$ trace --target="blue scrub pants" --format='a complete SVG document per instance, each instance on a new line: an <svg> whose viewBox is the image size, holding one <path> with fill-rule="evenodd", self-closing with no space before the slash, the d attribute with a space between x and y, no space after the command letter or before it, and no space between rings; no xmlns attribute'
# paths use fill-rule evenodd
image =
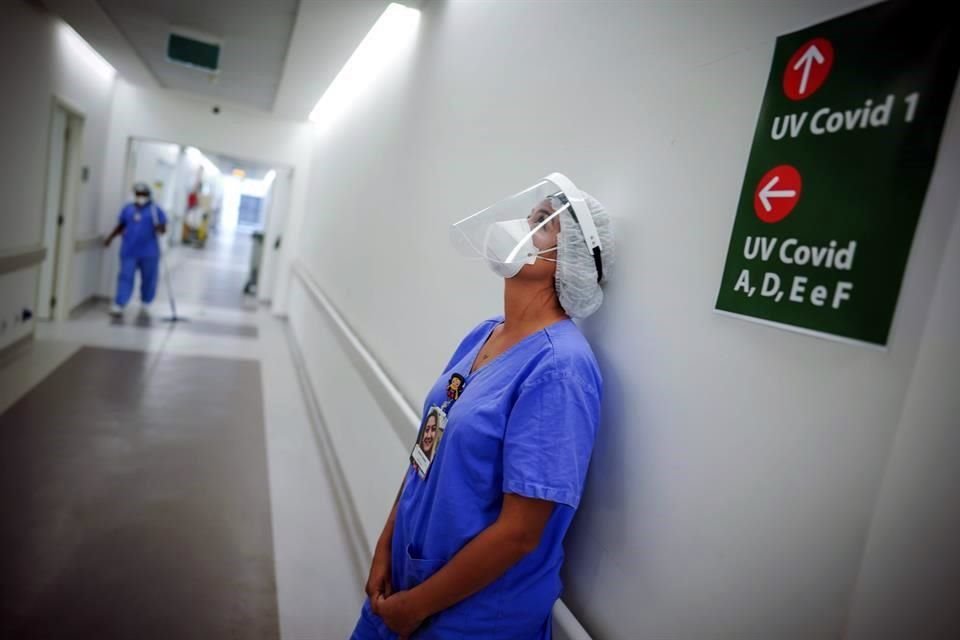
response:
<svg viewBox="0 0 960 640"><path fill-rule="evenodd" d="M152 302L156 293L159 268L159 256L150 257L122 257L118 276L117 289L115 303L119 306L124 308L132 296L136 269L139 269L141 278L141 301L145 304Z"/></svg>
<svg viewBox="0 0 960 640"><path fill-rule="evenodd" d="M369 599L366 599L361 610L361 614L353 631L348 640L395 640L399 637L387 628L380 617L375 615L370 608ZM547 619L535 640L552 640L552 613ZM428 628L424 634L422 628L411 637L416 638L426 635L430 638L436 638L434 634L429 633ZM511 638L509 630L504 630L504 634L497 637Z"/></svg>
<svg viewBox="0 0 960 640"><path fill-rule="evenodd" d="M349 640L393 640L399 637L387 628L379 617L375 616L370 608L369 599L367 599L362 608L360 617L351 635Z"/></svg>

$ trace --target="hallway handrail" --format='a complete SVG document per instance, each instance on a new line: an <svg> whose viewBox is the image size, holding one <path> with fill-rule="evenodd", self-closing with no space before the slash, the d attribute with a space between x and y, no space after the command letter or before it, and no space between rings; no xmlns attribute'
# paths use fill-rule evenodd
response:
<svg viewBox="0 0 960 640"><path fill-rule="evenodd" d="M405 446L409 438L415 436L419 428L419 419L413 405L406 400L395 383L390 379L381 365L363 343L329 299L300 260L295 260L292 270L319 307L330 319L339 331L338 339L346 346L349 356L387 416L400 419L390 421L402 442ZM560 627L567 640L593 640L562 600L558 598L553 609L553 622ZM403 424L408 424L410 431L406 433L400 431Z"/></svg>
<svg viewBox="0 0 960 640"><path fill-rule="evenodd" d="M45 247L37 247L15 251L0 253L0 275L2 275L29 268L41 263L45 260L47 251Z"/></svg>
<svg viewBox="0 0 960 640"><path fill-rule="evenodd" d="M74 251L78 253L92 249L101 247L104 239L102 235L98 234L84 239L77 239L74 243Z"/></svg>

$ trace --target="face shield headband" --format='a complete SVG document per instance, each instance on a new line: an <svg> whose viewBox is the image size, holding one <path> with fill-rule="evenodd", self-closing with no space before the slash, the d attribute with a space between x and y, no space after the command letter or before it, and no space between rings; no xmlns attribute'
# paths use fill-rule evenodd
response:
<svg viewBox="0 0 960 640"><path fill-rule="evenodd" d="M560 191L551 196L551 201L556 201L559 205L553 205L558 212L567 206L573 219L579 226L582 232L589 251L592 253L597 271L597 283L601 282L603 278L602 248L598 232L588 205L579 189L564 175L560 173L552 173L545 179L560 187Z"/></svg>

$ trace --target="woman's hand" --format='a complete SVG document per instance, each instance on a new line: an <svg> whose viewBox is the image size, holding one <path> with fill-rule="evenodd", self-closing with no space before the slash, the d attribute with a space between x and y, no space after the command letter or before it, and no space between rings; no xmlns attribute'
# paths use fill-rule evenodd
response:
<svg viewBox="0 0 960 640"><path fill-rule="evenodd" d="M425 618L416 607L414 599L409 591L400 591L389 597L380 597L372 601L372 610L381 617L386 625L403 639L408 637L419 628Z"/></svg>
<svg viewBox="0 0 960 640"><path fill-rule="evenodd" d="M391 572L390 549L379 545L374 555L365 589L366 594L370 599L372 605L376 602L379 596L388 597L392 595Z"/></svg>

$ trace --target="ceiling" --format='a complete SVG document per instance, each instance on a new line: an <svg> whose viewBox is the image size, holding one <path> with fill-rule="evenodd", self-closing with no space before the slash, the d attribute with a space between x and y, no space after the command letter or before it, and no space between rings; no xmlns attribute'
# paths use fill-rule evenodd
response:
<svg viewBox="0 0 960 640"><path fill-rule="evenodd" d="M162 87L230 101L266 111L271 111L281 81L287 52L296 19L299 0L279 0L226 3L189 0L97 0L100 7L121 32ZM168 61L166 54L166 46L169 33L180 28L207 34L222 40L219 70L213 73Z"/></svg>
<svg viewBox="0 0 960 640"><path fill-rule="evenodd" d="M388 4L390 0L238 0L230 3L219 0L41 0L51 10L66 21L118 70L123 79L134 84L169 90L190 98L251 110L281 118L303 121ZM219 71L211 83L210 73L169 62L166 58L166 40L171 27L178 27L213 35L223 39ZM408 0L405 4L416 7L420 0Z"/></svg>
<svg viewBox="0 0 960 640"><path fill-rule="evenodd" d="M227 155L208 152L204 152L207 156L217 167L224 175L230 175L236 169L243 170L247 179L262 180L273 167L259 163L235 158Z"/></svg>

